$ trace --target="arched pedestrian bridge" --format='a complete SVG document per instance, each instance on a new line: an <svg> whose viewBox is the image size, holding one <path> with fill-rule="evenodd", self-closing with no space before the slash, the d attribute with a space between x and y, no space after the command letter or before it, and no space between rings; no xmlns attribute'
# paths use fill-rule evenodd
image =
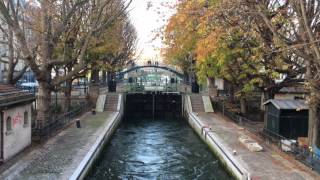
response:
<svg viewBox="0 0 320 180"><path fill-rule="evenodd" d="M167 66L147 65L141 66L135 66L117 73L116 75L118 82L122 84L122 89L127 92L155 92L153 91L162 92L178 92L182 90L181 85L184 84L185 75L177 70Z"/></svg>
<svg viewBox="0 0 320 180"><path fill-rule="evenodd" d="M117 77L119 78L123 78L125 74L127 74L131 72L136 71L140 69L153 68L157 69L161 69L172 73L176 75L178 77L182 79L183 79L185 75L182 73L174 69L167 66L148 65L144 65L142 66L135 66L129 69L127 69L123 71L117 73Z"/></svg>

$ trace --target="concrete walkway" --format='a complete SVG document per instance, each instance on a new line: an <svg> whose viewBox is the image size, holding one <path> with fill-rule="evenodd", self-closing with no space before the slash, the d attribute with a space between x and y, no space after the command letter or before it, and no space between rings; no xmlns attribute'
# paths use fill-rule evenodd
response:
<svg viewBox="0 0 320 180"><path fill-rule="evenodd" d="M109 112L102 112L92 116L90 113L86 113L81 119L81 129L77 129L74 124L58 134L43 145L37 147L33 150L27 153L22 158L18 160L5 170L1 172L0 179L16 180L40 180L38 179L44 180L59 179L65 180L69 178L73 173L91 147L95 142L98 136L102 133L103 129L111 123L117 113Z"/></svg>
<svg viewBox="0 0 320 180"><path fill-rule="evenodd" d="M299 163L294 160L290 161L262 144L264 151L260 152L252 152L247 149L244 145L239 142L238 138L244 135L254 138L256 138L253 134L245 130L232 122L225 119L220 114L214 113L198 113L198 117L202 123L211 126L213 133L221 139L221 141L228 151L232 153L235 149L238 154L233 156L237 161L243 165L245 169L249 172L252 179L261 180L299 180L308 179L306 180L320 179L320 176L303 165Z"/></svg>

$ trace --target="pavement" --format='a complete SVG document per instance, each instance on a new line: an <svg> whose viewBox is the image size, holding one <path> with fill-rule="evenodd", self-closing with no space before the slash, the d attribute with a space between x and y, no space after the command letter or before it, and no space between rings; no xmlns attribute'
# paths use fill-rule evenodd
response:
<svg viewBox="0 0 320 180"><path fill-rule="evenodd" d="M245 169L249 172L252 179L257 180L307 180L320 179L320 176L302 164L295 160L289 159L280 153L273 150L265 144L261 143L259 144L265 149L261 152L252 152L243 145L238 139L244 135L256 140L259 141L255 135L241 127L224 117L218 113L198 113L198 117L203 124L211 126L212 131L216 136L220 138L223 144L231 154L235 149L237 153L234 157L237 161L243 165Z"/></svg>
<svg viewBox="0 0 320 180"><path fill-rule="evenodd" d="M5 163L0 166L0 179L7 180L51 180L55 179L64 180L68 179L73 173L82 160L103 130L112 120L115 112L102 112L95 115L88 113L84 114L80 119L81 123L81 128L79 129L73 124L43 144L35 147L31 150L26 151L20 155L20 158L17 158L12 162Z"/></svg>

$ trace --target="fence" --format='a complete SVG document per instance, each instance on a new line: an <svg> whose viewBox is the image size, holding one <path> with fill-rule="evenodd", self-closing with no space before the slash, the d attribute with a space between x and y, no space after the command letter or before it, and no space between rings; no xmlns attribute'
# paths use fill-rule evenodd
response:
<svg viewBox="0 0 320 180"><path fill-rule="evenodd" d="M17 89L18 88L22 90L26 91L30 93L35 94L38 92L38 87L36 86L23 86L17 85Z"/></svg>
<svg viewBox="0 0 320 180"><path fill-rule="evenodd" d="M269 130L265 129L263 123L251 121L251 120L240 115L230 111L226 109L223 102L214 102L215 109L221 112L225 116L239 125L245 129L257 135L263 139L266 145L272 145L278 147L282 151L298 160L312 169L319 173L320 173L320 155L313 152L313 150L308 147L298 146L296 140L288 139L280 135Z"/></svg>
<svg viewBox="0 0 320 180"><path fill-rule="evenodd" d="M75 91L79 92L79 95L84 95L88 94L89 90L89 88L88 84L81 84L79 85L72 85L72 91ZM16 87L22 90L26 91L30 93L35 94L38 92L38 86L26 86L16 85Z"/></svg>
<svg viewBox="0 0 320 180"><path fill-rule="evenodd" d="M32 133L33 139L36 140L40 141L49 137L55 134L60 130L70 124L73 119L83 113L89 110L90 108L91 107L87 104L89 103L80 103L80 105L71 111L58 115L57 114L53 114L48 121L48 122L44 128L40 129L35 128L33 124Z"/></svg>
<svg viewBox="0 0 320 180"><path fill-rule="evenodd" d="M232 112L225 108L224 103L216 102L214 102L215 109L216 109L222 113L224 117L225 116L228 117L228 118L241 126L246 129L252 132L257 133L261 131L262 131L263 127L263 123L261 122L256 122L249 119L245 117L239 115L239 114Z"/></svg>

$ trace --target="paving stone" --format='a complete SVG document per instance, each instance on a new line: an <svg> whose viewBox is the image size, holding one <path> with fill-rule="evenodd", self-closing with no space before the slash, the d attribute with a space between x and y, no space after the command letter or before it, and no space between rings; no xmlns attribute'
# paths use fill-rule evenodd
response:
<svg viewBox="0 0 320 180"><path fill-rule="evenodd" d="M67 179L71 176L73 171L81 161L89 149L94 143L98 136L106 125L110 122L113 113L109 112L104 112L102 113L98 113L94 116L89 113L86 114L81 118L82 128L78 129L73 125L72 125L51 139L46 143L30 152L16 162L10 167L1 173L0 179L17 180L44 180Z"/></svg>
<svg viewBox="0 0 320 180"><path fill-rule="evenodd" d="M237 154L234 158L238 160L253 177L253 179L265 180L279 180L277 179L286 180L307 180L320 179L319 175L309 169L300 163L294 160L290 161L286 159L279 154L273 151L269 148L264 145L262 145L264 149L262 152L252 152L239 142L238 138L242 136L255 137L253 134L240 128L238 125L224 118L221 114L213 113L203 113L199 112L198 116L202 123L208 125L213 129L212 131L218 138L222 140L223 145L228 149L231 154L233 150L236 150ZM273 154L277 154L276 156Z"/></svg>

